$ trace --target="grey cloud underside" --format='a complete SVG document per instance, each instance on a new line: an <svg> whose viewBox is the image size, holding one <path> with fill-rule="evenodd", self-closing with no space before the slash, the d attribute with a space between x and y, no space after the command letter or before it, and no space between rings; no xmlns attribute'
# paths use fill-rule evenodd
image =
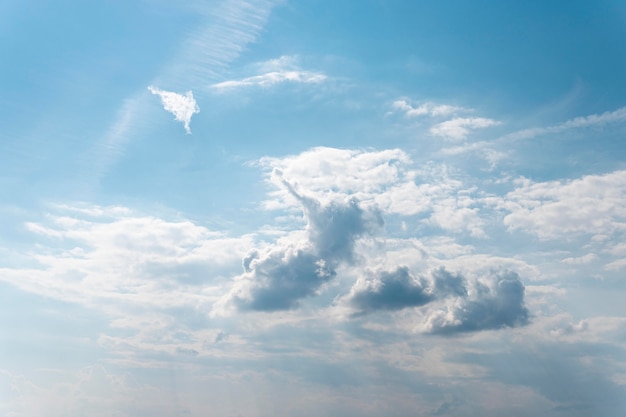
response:
<svg viewBox="0 0 626 417"><path fill-rule="evenodd" d="M265 251L252 251L242 260L243 272L225 301L240 311L275 311L297 309L303 299L318 294L323 285L335 279L339 265L353 265L357 271L361 268L355 261L355 244L357 240L377 230L383 223L380 213L375 209L364 209L355 198L325 204L296 190L292 184L283 179L279 170L274 172L278 184L291 194L301 205L306 223L306 238L301 241L278 241ZM519 326L528 323L529 315L524 302L524 287L518 275L508 271L495 272L471 281L461 274L453 274L442 268L433 271L428 277L416 276L404 265L394 269L370 272L355 283L350 292L338 301L353 309L355 317L382 311L396 311L408 308L423 308L425 320L423 331L436 334L449 334Z"/></svg>
<svg viewBox="0 0 626 417"><path fill-rule="evenodd" d="M458 298L456 303L449 309L450 317L436 314L429 317L427 330L432 333L447 334L522 326L529 322L529 314L524 302L524 296L525 288L517 274L510 271L504 271L488 277L489 285L479 282L475 283L473 291L469 291L467 296Z"/></svg>
<svg viewBox="0 0 626 417"><path fill-rule="evenodd" d="M307 238L305 242L277 245L265 253L253 252L243 259L244 274L242 278L244 283L231 295L231 301L241 310L276 311L296 308L302 298L314 295L322 285L337 276L336 269L340 263L353 263L355 241L361 236L370 232L383 223L380 216L376 211L362 209L356 199L350 199L344 202L322 205L316 200L300 194L289 184L283 180L283 185L301 203L307 223Z"/></svg>
<svg viewBox="0 0 626 417"><path fill-rule="evenodd" d="M437 302L448 303L447 311L443 312L440 308L427 313L426 332L438 334L449 334L520 326L528 323L529 315L524 302L524 287L518 275L509 271L497 273L482 279L486 282L471 282L461 275L454 275L442 268L433 272L431 279L413 276L407 267L399 267L393 271L380 271L363 282L357 283L347 298L348 304L357 311L357 316L381 310L400 310L411 307L418 307Z"/></svg>

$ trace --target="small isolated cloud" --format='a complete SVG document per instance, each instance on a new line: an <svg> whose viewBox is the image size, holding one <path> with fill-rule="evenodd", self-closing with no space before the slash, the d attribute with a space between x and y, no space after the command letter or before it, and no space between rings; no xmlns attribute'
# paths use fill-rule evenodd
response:
<svg viewBox="0 0 626 417"><path fill-rule="evenodd" d="M348 199L342 203L331 203L324 206L317 200L297 192L294 187L282 178L280 173L276 173L276 177L295 199L301 204L307 224L305 241L279 241L263 253L255 250L243 259L244 274L238 278L238 282L224 301L242 310L272 311L293 309L297 307L301 299L315 294L321 286L336 276L336 268L343 262L353 262L355 241L361 236L381 225L382 221L377 212L363 210L356 199Z"/></svg>
<svg viewBox="0 0 626 417"><path fill-rule="evenodd" d="M183 123L186 131L189 135L191 133L190 126L191 119L193 115L200 112L200 110L193 96L192 91L188 91L184 95L159 89L150 85L148 88L152 94L160 96L164 109L174 115L176 120Z"/></svg>
<svg viewBox="0 0 626 417"><path fill-rule="evenodd" d="M285 82L312 84L313 83L320 83L326 80L326 75L319 73L307 71L293 70L288 71L274 71L255 76L249 77L239 80L230 80L218 83L212 85L213 88L221 90L240 87L253 86L270 87L277 84Z"/></svg>
<svg viewBox="0 0 626 417"><path fill-rule="evenodd" d="M443 104L437 104L429 102L414 106L404 99L400 99L393 102L392 106L393 108L402 112L408 117L415 117L424 116L439 117L448 116L462 112L466 112L471 110L461 107Z"/></svg>
<svg viewBox="0 0 626 417"><path fill-rule="evenodd" d="M498 125L501 123L490 118L472 117L462 118L461 116L450 120L439 123L430 128L430 132L432 135L441 137L447 140L457 141L465 139L469 135L472 130L485 128Z"/></svg>

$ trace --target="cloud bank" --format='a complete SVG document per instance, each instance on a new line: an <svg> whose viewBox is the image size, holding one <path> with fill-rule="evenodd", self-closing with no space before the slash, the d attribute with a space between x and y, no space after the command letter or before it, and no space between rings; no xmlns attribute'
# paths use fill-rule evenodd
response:
<svg viewBox="0 0 626 417"><path fill-rule="evenodd" d="M190 124L192 116L200 112L200 110L193 96L192 91L188 91L183 95L173 92L162 90L152 86L147 87L151 93L160 97L163 106L165 110L171 113L175 116L175 120L183 123L186 133L191 134Z"/></svg>

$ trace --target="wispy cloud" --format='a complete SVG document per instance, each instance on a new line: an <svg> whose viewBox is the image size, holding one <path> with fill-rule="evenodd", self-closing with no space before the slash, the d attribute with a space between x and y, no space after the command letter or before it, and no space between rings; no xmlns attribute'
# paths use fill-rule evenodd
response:
<svg viewBox="0 0 626 417"><path fill-rule="evenodd" d="M393 102L392 106L393 108L402 112L409 117L416 117L423 116L440 117L447 116L463 112L471 111L471 109L445 104L437 104L429 102L414 106L405 99L400 99Z"/></svg>
<svg viewBox="0 0 626 417"><path fill-rule="evenodd" d="M224 89L249 86L254 86L269 87L283 82L304 83L319 83L324 81L328 78L324 74L306 71L276 71L250 77L239 80L231 80L213 84L212 87L218 89Z"/></svg>
<svg viewBox="0 0 626 417"><path fill-rule="evenodd" d="M430 132L432 135L441 137L448 140L458 141L466 138L472 130L480 129L498 125L501 123L489 118L474 117L464 118L458 117L447 121L436 124L430 128Z"/></svg>
<svg viewBox="0 0 626 417"><path fill-rule="evenodd" d="M184 95L159 89L150 85L148 88L152 94L160 96L164 109L174 115L176 120L182 122L188 135L191 133L190 124L192 116L200 112L200 110L195 100L191 91L186 92Z"/></svg>
<svg viewBox="0 0 626 417"><path fill-rule="evenodd" d="M600 126L612 123L622 122L626 121L626 106L616 110L607 112L600 114L593 114L586 116L577 117L555 125L543 127L538 127L520 130L503 136L501 139L507 141L528 139L547 134L553 134L575 129L596 126Z"/></svg>

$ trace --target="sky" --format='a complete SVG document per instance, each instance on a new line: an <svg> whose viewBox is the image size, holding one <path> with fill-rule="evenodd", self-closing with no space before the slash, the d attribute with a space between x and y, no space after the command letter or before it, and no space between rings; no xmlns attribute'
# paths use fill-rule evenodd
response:
<svg viewBox="0 0 626 417"><path fill-rule="evenodd" d="M611 417L626 414L626 47L626 4L621 1L443 1L145 0L107 2L7 0L0 3L0 395L0 415L10 417L335 417L482 416Z"/></svg>

